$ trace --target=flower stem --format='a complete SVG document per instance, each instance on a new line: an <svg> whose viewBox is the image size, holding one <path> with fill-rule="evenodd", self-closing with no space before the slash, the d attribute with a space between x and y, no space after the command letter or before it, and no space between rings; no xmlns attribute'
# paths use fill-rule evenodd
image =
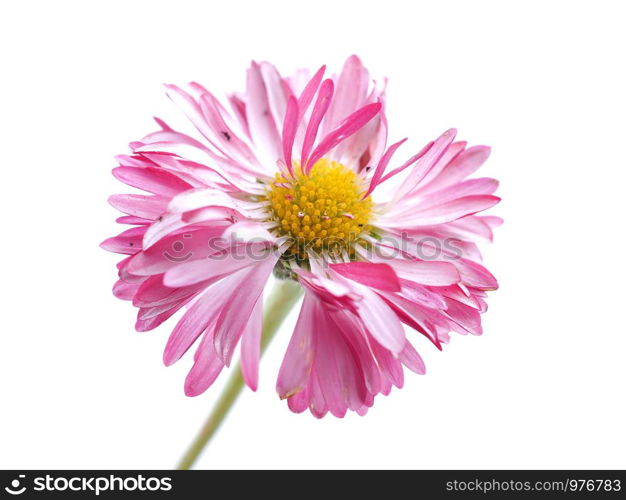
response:
<svg viewBox="0 0 626 500"><path fill-rule="evenodd" d="M177 467L180 470L187 470L191 468L200 454L214 435L237 399L244 386L239 362L234 368L232 374L212 411L200 430L198 434L181 459ZM302 287L294 281L286 280L276 282L264 305L264 313L261 344L261 356L286 316L299 299L302 293Z"/></svg>

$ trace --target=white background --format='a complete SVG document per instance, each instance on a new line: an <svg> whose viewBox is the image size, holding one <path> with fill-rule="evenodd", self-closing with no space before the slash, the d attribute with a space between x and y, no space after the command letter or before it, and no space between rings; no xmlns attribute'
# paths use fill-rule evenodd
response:
<svg viewBox="0 0 626 500"><path fill-rule="evenodd" d="M110 174L114 155L126 151L126 144L153 130L153 113L180 124L178 112L164 95L161 83L198 80L220 95L244 87L245 70L251 59L273 61L285 74L305 65L314 69L326 62L335 72L350 53L359 54L374 76L389 76L388 108L392 141L409 135L414 150L452 125L472 144L492 144L494 152L482 174L500 178L503 201L493 212L507 219L491 247L485 249L486 263L499 279L502 289L492 294L482 337L455 337L442 353L417 339L428 370L426 376L408 375L405 388L379 399L366 417L314 419L310 414L293 415L274 393L275 376L295 317L291 317L263 361L259 393L246 392L198 466L208 468L624 468L626 447L624 384L626 378L624 190L626 186L625 135L624 13L619 2L476 2L336 1L304 2L4 2L0 8L0 111L2 240L1 253L0 468L172 468L208 412L226 377L200 398L185 398L182 384L191 359L165 369L160 357L173 321L149 333L134 333L134 309L111 295L116 257L99 249L98 242L118 231L107 195L125 190Z"/></svg>

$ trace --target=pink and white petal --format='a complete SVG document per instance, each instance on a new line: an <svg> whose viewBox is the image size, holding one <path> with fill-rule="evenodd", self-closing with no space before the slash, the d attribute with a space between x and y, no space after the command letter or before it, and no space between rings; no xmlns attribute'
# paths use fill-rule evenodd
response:
<svg viewBox="0 0 626 500"><path fill-rule="evenodd" d="M212 129L203 113L197 100L190 94L176 85L170 84L165 84L167 96L179 107L191 122L215 150L225 156L229 156L221 147L216 138L216 131ZM204 145L202 149L209 150Z"/></svg>
<svg viewBox="0 0 626 500"><path fill-rule="evenodd" d="M406 138L402 140L395 143L389 147L380 160L377 165L373 175L370 181L368 189L363 196L364 199L373 192L376 187L380 182L383 176L385 170L394 153L407 139Z"/></svg>
<svg viewBox="0 0 626 500"><path fill-rule="evenodd" d="M309 405L309 397L308 392L306 389L292 396L287 399L288 406L291 411L295 413L301 413L305 411Z"/></svg>
<svg viewBox="0 0 626 500"><path fill-rule="evenodd" d="M438 289L437 292L432 291L427 287L410 280L401 280L402 290L400 295L410 301L429 308L436 309L445 309L446 303ZM453 287L445 288L442 287L441 290L446 290Z"/></svg>
<svg viewBox="0 0 626 500"><path fill-rule="evenodd" d="M440 190L432 192L427 195L420 198L419 205L420 209L439 205L445 201L456 199L472 195L488 195L493 194L497 189L500 183L496 180L491 178L478 178L466 180Z"/></svg>
<svg viewBox="0 0 626 500"><path fill-rule="evenodd" d="M135 324L135 330L138 332L142 332L149 331L157 327L171 317L182 307L187 303L190 298L173 304L168 308L159 314L157 315L150 315L150 317L146 319L141 319L141 317L145 312L142 308L138 312L138 318Z"/></svg>
<svg viewBox="0 0 626 500"><path fill-rule="evenodd" d="M451 299L447 299L448 307L445 313L455 324L461 326L466 331L474 335L481 335L482 331L480 312L473 308Z"/></svg>
<svg viewBox="0 0 626 500"><path fill-rule="evenodd" d="M299 123L299 113L297 101L294 96L289 98L282 133L283 159L289 173L293 175L292 156L292 151L295 138Z"/></svg>
<svg viewBox="0 0 626 500"><path fill-rule="evenodd" d="M355 411L364 405L367 397L367 390L364 379L360 361L354 350L346 340L341 331L333 320L332 316L328 315L328 320L333 329L326 332L334 358L338 376L337 385L343 398L343 400L348 409ZM324 355L320 351L320 356Z"/></svg>
<svg viewBox="0 0 626 500"><path fill-rule="evenodd" d="M424 363L421 357L410 342L407 340L404 348L398 357L399 360L402 364L415 373L424 375L426 372L426 368Z"/></svg>
<svg viewBox="0 0 626 500"><path fill-rule="evenodd" d="M192 287L176 288L172 288L168 287L163 284L163 275L154 275L144 280L139 287L133 299L133 306L144 308L155 307L166 304L170 304L191 296L203 290L208 285L205 283L201 283Z"/></svg>
<svg viewBox="0 0 626 500"><path fill-rule="evenodd" d="M246 102L246 109L250 133L256 147L261 153L260 160L262 164L274 165L277 160L281 158L282 143L276 121L273 115L268 96L268 90L262 74L260 66L255 62L253 62L247 73Z"/></svg>
<svg viewBox="0 0 626 500"><path fill-rule="evenodd" d="M392 204L404 199L412 191L416 188L428 173L437 163L442 156L446 151L456 136L456 129L449 129L436 139L432 145L426 148L423 154L419 159L417 163L397 191L392 201Z"/></svg>
<svg viewBox="0 0 626 500"><path fill-rule="evenodd" d="M402 389L404 382L404 375L401 362L396 358L392 352L388 350L378 343L375 339L371 339L370 346L371 344L372 351L377 361L381 371L381 374L391 382L395 386ZM398 354L400 354L404 348L404 345L403 348Z"/></svg>
<svg viewBox="0 0 626 500"><path fill-rule="evenodd" d="M112 170L113 175L122 182L128 185L151 193L157 195L170 198L185 190L193 188L192 185L173 174L158 168L152 167L143 168L129 167L117 167Z"/></svg>
<svg viewBox="0 0 626 500"><path fill-rule="evenodd" d="M316 332L319 327L316 324L321 314L320 306L317 298L308 291L304 298L298 319L280 368L277 380L276 389L281 399L290 398L304 390L309 379L316 349Z"/></svg>
<svg viewBox="0 0 626 500"><path fill-rule="evenodd" d="M222 236L223 239L232 243L240 244L245 243L259 243L264 242L273 244L277 241L276 237L268 231L266 224L251 220L245 220L228 226Z"/></svg>
<svg viewBox="0 0 626 500"><path fill-rule="evenodd" d="M350 262L346 263L331 264L330 267L336 272L347 278L373 288L391 292L397 292L401 290L401 286L397 276L392 267L386 264L381 263L361 262Z"/></svg>
<svg viewBox="0 0 626 500"><path fill-rule="evenodd" d="M495 216L476 216L488 225L492 230L502 225L504 221L502 218Z"/></svg>
<svg viewBox="0 0 626 500"><path fill-rule="evenodd" d="M335 416L342 419L347 411L348 406L345 400L343 391L348 389L342 383L341 375L338 370L335 358L338 354L331 337L335 332L326 314L322 311L318 316L317 321L318 328L316 348L316 372L318 377L319 387L330 412Z"/></svg>
<svg viewBox="0 0 626 500"><path fill-rule="evenodd" d="M317 371L314 369L311 375L311 379L309 385L309 408L312 414L317 418L322 418L327 414L329 409L324 396L322 392Z"/></svg>
<svg viewBox="0 0 626 500"><path fill-rule="evenodd" d="M381 111L382 103L372 103L364 106L350 115L335 129L330 132L324 137L313 151L307 161L306 165L308 170L320 159L336 146L358 131L377 115Z"/></svg>
<svg viewBox="0 0 626 500"><path fill-rule="evenodd" d="M268 62L264 61L259 64L261 73L267 92L268 100L274 121L277 125L283 123L286 111L288 98L292 96L292 92L287 82L282 77L276 67Z"/></svg>
<svg viewBox="0 0 626 500"><path fill-rule="evenodd" d="M171 334L166 345L163 356L163 362L167 367L179 360L215 318L218 303L214 293L207 291L200 297L178 322Z"/></svg>
<svg viewBox="0 0 626 500"><path fill-rule="evenodd" d="M306 84L298 98L298 106L300 118L303 118L309 107L322 81L326 68L324 64Z"/></svg>
<svg viewBox="0 0 626 500"><path fill-rule="evenodd" d="M232 130L226 122L219 108L219 104L215 98L209 94L204 94L199 99L200 108L207 123L213 131L214 141L220 145L220 149L226 152L229 157L248 166L253 170L263 171L264 170L260 165L249 145Z"/></svg>
<svg viewBox="0 0 626 500"><path fill-rule="evenodd" d="M127 283L121 280L117 280L113 287L113 292L114 296L122 300L132 300L136 292L140 285L136 283Z"/></svg>
<svg viewBox="0 0 626 500"><path fill-rule="evenodd" d="M327 111L332 99L334 88L333 80L327 79L321 85L316 102L313 108L306 131L303 143L301 155L301 163L303 168L307 165L310 152L313 148L318 132L320 124Z"/></svg>
<svg viewBox="0 0 626 500"><path fill-rule="evenodd" d="M215 351L213 343L213 336L211 331L207 331L203 337L197 350L194 357L194 364L187 376L185 381L184 390L186 395L191 397L200 395L204 392L211 386L223 369L224 364Z"/></svg>
<svg viewBox="0 0 626 500"><path fill-rule="evenodd" d="M217 223L212 227L194 227L183 233L175 233L162 239L146 250L136 253L127 265L128 271L136 275L147 276L163 273L182 263L205 258L214 252L213 245L223 233L227 226L225 222Z"/></svg>
<svg viewBox="0 0 626 500"><path fill-rule="evenodd" d="M251 204L237 200L230 196L226 193L209 188L199 188L186 191L174 197L167 206L168 212L173 213L182 213L210 206L227 208L242 213L249 209Z"/></svg>
<svg viewBox="0 0 626 500"><path fill-rule="evenodd" d="M400 321L392 309L374 292L365 286L353 281L355 291L362 296L362 300L354 302L358 313L368 331L383 347L397 353L401 351L404 345L405 339L404 330Z"/></svg>
<svg viewBox="0 0 626 500"><path fill-rule="evenodd" d="M166 210L169 199L161 196L150 196L134 194L117 194L109 197L109 203L118 210L132 216L154 220L163 214Z"/></svg>
<svg viewBox="0 0 626 500"><path fill-rule="evenodd" d="M164 284L169 287L181 287L193 285L208 280L213 280L257 264L259 260L263 260L271 256L267 242L236 245L231 248L213 253L206 258L182 263L168 270L164 276Z"/></svg>
<svg viewBox="0 0 626 500"><path fill-rule="evenodd" d="M361 369L367 391L372 394L376 394L380 392L381 384L380 373L371 351L367 338L367 334L357 317L345 310L335 310L330 313L331 317L341 331L347 344L350 345L359 364Z"/></svg>
<svg viewBox="0 0 626 500"><path fill-rule="evenodd" d="M331 157L357 172L361 171L362 166L369 161L369 147L376 138L381 122L382 108L380 113L362 127L360 130L337 146L332 153Z"/></svg>
<svg viewBox="0 0 626 500"><path fill-rule="evenodd" d="M443 286L454 284L461 281L461 277L456 267L450 262L397 259L392 259L388 263L394 270L399 277L422 285Z"/></svg>
<svg viewBox="0 0 626 500"><path fill-rule="evenodd" d="M211 333L217 317L225 305L224 297L236 290L242 283L243 276L241 273L229 276L207 289L188 310L175 327L168 340L163 356L164 365L168 366L179 360L204 330L208 328Z"/></svg>
<svg viewBox="0 0 626 500"><path fill-rule="evenodd" d="M488 271L485 267L478 263L470 260L461 258L451 261L459 271L463 284L484 291L494 290L498 288L498 282L491 272Z"/></svg>
<svg viewBox="0 0 626 500"><path fill-rule="evenodd" d="M141 226L139 227L134 227L126 230L117 236L106 239L99 245L105 250L116 253L133 255L141 250L142 240L146 230L146 226Z"/></svg>
<svg viewBox="0 0 626 500"><path fill-rule="evenodd" d="M461 181L470 175L479 168L488 158L490 154L490 148L486 146L473 146L462 152L449 164L443 169L441 173L426 186L424 188L424 192L430 192L441 189Z"/></svg>
<svg viewBox="0 0 626 500"><path fill-rule="evenodd" d="M237 212L229 208L219 207L208 207L185 213L168 213L159 218L152 224L148 228L143 239L143 250L147 250L163 239L174 234L189 232L205 227L225 227L227 222L232 223L232 218L237 216Z"/></svg>
<svg viewBox="0 0 626 500"><path fill-rule="evenodd" d="M242 333L240 349L241 355L241 370L244 381L252 391L256 391L258 387L259 375L259 364L261 353L261 341L263 313L263 304L262 299L258 299L251 316Z"/></svg>
<svg viewBox="0 0 626 500"><path fill-rule="evenodd" d="M116 219L116 222L120 224L141 225L145 226L150 225L153 221L149 219L139 218L141 217L130 216L121 216Z"/></svg>
<svg viewBox="0 0 626 500"><path fill-rule="evenodd" d="M467 141L459 141L451 144L436 163L424 177L417 188L415 189L415 193L421 194L425 192L429 183L433 180L437 178L444 168L453 160L463 152L467 145Z"/></svg>
<svg viewBox="0 0 626 500"><path fill-rule="evenodd" d="M248 139L251 139L248 123L247 121L246 108L244 101L238 96L233 94L228 96L228 100L234 115L236 119Z"/></svg>
<svg viewBox="0 0 626 500"><path fill-rule="evenodd" d="M268 252L267 256L262 261L254 261L254 265L249 269L244 271L243 281L245 285L236 290L225 299L226 304L216 321L215 332L215 345L217 353L228 367L236 346L257 302L260 298L268 279L279 256L276 252Z"/></svg>
<svg viewBox="0 0 626 500"><path fill-rule="evenodd" d="M323 133L325 135L335 128L349 115L358 109L364 103L367 93L369 85L369 76L367 71L360 60L356 55L351 55L345 62L341 72L336 82L336 96L331 105L324 122Z"/></svg>
<svg viewBox="0 0 626 500"><path fill-rule="evenodd" d="M441 347L437 333L439 326L447 326L447 321L438 310L429 309L410 301L403 297L396 294L385 293L384 296L388 304L401 321L422 334L427 338L440 350Z"/></svg>
<svg viewBox="0 0 626 500"><path fill-rule="evenodd" d="M491 208L499 202L501 198L491 195L471 195L445 202L439 205L428 207L423 209L418 207L411 213L406 213L402 218L392 212L385 215L379 222L384 227L406 229L446 223L451 222L463 217Z"/></svg>

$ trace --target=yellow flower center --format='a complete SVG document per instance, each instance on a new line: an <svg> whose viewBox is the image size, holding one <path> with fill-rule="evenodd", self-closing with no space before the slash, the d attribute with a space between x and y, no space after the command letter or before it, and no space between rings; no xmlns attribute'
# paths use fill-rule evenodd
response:
<svg viewBox="0 0 626 500"><path fill-rule="evenodd" d="M308 175L304 174L299 164L294 165L294 179L289 179L280 174L276 175L275 181L270 185L267 196L271 206L270 220L278 223L276 229L281 236L288 236L294 241L288 252L302 259L307 259L309 252L321 253L326 252L339 255L345 251L352 257L354 245L363 233L369 231L368 223L372 212L372 197L362 198L365 190L355 172L337 162L320 159L311 169Z"/></svg>

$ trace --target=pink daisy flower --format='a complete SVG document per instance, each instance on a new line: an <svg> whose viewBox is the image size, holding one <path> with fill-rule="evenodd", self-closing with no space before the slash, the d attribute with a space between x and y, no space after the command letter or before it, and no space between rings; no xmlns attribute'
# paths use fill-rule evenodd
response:
<svg viewBox="0 0 626 500"><path fill-rule="evenodd" d="M119 156L113 174L122 182L149 194L114 194L109 203L125 214L116 221L132 227L102 243L103 248L127 256L118 264L119 278L112 291L138 308L137 331L152 330L183 308L187 309L172 331L163 355L166 366L176 362L196 343L194 364L185 381L185 394L193 396L203 393L230 362L239 345L243 379L250 388L257 389L265 285L272 274L303 289L304 297L296 325L278 375L277 390L292 411L343 417L349 409L364 415L378 394L388 394L393 386L403 387L403 367L423 375L425 366L409 338L421 334L441 350L451 331L481 335L481 315L486 309L486 294L499 285L482 263L476 242L492 239L492 230L502 222L498 217L476 215L498 203L496 179L469 178L489 156L489 148L455 141L456 130L449 130L404 161L396 161L397 151L406 139L387 145L388 126L384 111L384 89L374 83L356 55L347 60L338 76L324 79L324 66L311 77L304 72L284 78L271 63L253 63L248 70L245 93L230 95L224 104L198 83L190 83L186 89L167 84L167 95L180 107L199 133L196 138L175 130L157 118L159 130L130 145L132 154Z"/></svg>

